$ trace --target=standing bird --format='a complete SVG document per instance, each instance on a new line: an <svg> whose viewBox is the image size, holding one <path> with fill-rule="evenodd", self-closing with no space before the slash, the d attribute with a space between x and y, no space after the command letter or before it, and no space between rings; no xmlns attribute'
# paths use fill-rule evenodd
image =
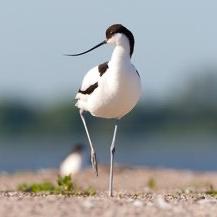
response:
<svg viewBox="0 0 217 217"><path fill-rule="evenodd" d="M115 150L115 142L118 125L118 121L129 112L132 110L137 103L141 95L141 80L138 72L131 62L131 58L134 50L134 36L127 28L120 24L115 24L106 29L106 39L102 42L90 49L84 52L76 54L66 54L66 56L78 56L89 52L105 44L110 44L115 46L110 60L95 67L88 71L83 79L82 84L75 98L77 101L76 105L79 109L81 118L89 141L91 152L91 160L92 166L98 176L97 162L95 150L91 140L83 113L84 111L88 111L92 115L97 117L113 119L116 119L112 142L110 148L110 166L109 189L109 196L113 196L113 161Z"/></svg>

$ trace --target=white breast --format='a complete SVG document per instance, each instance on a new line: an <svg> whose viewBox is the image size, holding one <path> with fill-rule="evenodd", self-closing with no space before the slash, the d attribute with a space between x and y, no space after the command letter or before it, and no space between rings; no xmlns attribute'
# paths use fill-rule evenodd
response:
<svg viewBox="0 0 217 217"><path fill-rule="evenodd" d="M60 168L60 175L63 176L67 176L72 175L80 171L82 167L82 155L77 153L73 153L71 154L61 163Z"/></svg>
<svg viewBox="0 0 217 217"><path fill-rule="evenodd" d="M116 68L109 65L109 69L102 77L99 81L99 87L96 89L94 94L90 96L89 101L89 106L91 114L95 116L107 118L120 118L127 114L130 110L131 111L138 101L140 97L141 93L141 86L140 79L135 69L132 65L126 69L127 68Z"/></svg>

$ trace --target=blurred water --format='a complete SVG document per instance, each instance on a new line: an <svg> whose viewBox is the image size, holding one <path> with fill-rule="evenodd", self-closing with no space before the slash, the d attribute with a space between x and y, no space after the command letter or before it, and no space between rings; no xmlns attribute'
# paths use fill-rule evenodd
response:
<svg viewBox="0 0 217 217"><path fill-rule="evenodd" d="M118 136L116 151L115 162L121 165L138 166L149 166L200 170L217 170L217 159L216 155L217 151L217 135L213 134L198 134L171 135L167 135L159 133L149 134L139 134L131 136L127 136L120 133ZM85 134L68 137L55 137L33 138L19 137L0 140L0 171L11 171L47 168L56 168L64 157L69 153L74 143L77 142L86 141ZM93 138L97 153L98 162L105 164L109 164L109 146L112 135L100 137L101 136L96 136Z"/></svg>

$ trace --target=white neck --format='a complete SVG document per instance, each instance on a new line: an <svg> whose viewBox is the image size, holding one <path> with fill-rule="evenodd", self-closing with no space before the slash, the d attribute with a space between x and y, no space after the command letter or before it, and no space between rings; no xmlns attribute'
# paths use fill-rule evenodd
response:
<svg viewBox="0 0 217 217"><path fill-rule="evenodd" d="M113 63L130 62L130 48L128 39L124 36L121 40L117 42L112 54L110 62L111 61Z"/></svg>

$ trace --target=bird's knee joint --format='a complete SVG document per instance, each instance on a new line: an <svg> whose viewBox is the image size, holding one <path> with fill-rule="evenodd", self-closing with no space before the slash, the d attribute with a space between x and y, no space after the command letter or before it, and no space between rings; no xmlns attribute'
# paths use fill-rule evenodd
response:
<svg viewBox="0 0 217 217"><path fill-rule="evenodd" d="M115 147L111 147L110 150L111 154L114 154L115 152Z"/></svg>

